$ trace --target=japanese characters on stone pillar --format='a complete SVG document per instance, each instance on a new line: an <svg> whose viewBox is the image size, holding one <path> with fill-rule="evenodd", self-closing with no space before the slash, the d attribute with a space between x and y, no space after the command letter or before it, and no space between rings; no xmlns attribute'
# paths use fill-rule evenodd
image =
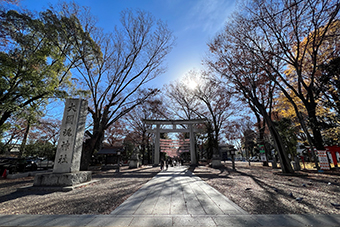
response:
<svg viewBox="0 0 340 227"><path fill-rule="evenodd" d="M81 99L67 99L66 101L62 123L55 160L54 166L53 173L71 173L76 172L80 170L80 165L82 149L84 134L87 111L88 101Z"/></svg>

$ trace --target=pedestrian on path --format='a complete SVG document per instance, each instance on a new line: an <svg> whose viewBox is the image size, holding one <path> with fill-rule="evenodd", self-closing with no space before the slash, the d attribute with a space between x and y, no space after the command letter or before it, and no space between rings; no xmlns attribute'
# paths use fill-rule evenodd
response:
<svg viewBox="0 0 340 227"><path fill-rule="evenodd" d="M164 166L164 160L162 158L160 165L161 172L163 170Z"/></svg>

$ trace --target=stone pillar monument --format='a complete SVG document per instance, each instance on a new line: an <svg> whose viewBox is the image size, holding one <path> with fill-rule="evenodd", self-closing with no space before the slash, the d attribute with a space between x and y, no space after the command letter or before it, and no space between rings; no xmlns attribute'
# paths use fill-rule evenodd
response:
<svg viewBox="0 0 340 227"><path fill-rule="evenodd" d="M134 148L133 155L132 153L131 158L129 163L129 167L130 169L135 168L139 168L140 164L139 166L139 160L138 149L136 148Z"/></svg>
<svg viewBox="0 0 340 227"><path fill-rule="evenodd" d="M219 152L214 146L213 151L213 156L211 164L212 164L212 168L221 168L222 164L221 162L221 158L219 154L217 153Z"/></svg>
<svg viewBox="0 0 340 227"><path fill-rule="evenodd" d="M86 100L78 99L67 99L66 101L62 123L54 165L53 173L43 174L36 174L34 181L34 186L71 186L89 181L92 179L92 173L89 171L80 171L80 164L83 142L87 110L88 104Z"/></svg>
<svg viewBox="0 0 340 227"><path fill-rule="evenodd" d="M67 173L76 172L80 170L80 164L84 133L86 119L87 107L87 101L79 99L67 99L66 103L58 144L53 173Z"/></svg>

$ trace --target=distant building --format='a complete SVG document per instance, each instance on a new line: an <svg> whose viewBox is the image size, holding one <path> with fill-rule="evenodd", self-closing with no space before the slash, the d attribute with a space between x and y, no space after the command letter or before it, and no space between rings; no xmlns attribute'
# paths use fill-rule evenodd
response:
<svg viewBox="0 0 340 227"><path fill-rule="evenodd" d="M125 154L125 151L124 146L113 146L109 147L103 147L97 154L97 156L102 157L103 157L103 161L105 165L110 164L118 164L120 156Z"/></svg>
<svg viewBox="0 0 340 227"><path fill-rule="evenodd" d="M20 146L22 145L16 144L13 145L9 147L11 147L9 151L10 151L10 155L12 156L16 156L19 155L20 151Z"/></svg>

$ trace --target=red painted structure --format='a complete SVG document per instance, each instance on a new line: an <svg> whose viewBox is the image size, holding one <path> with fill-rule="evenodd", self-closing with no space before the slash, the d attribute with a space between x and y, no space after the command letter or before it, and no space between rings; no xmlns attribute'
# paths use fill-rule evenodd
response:
<svg viewBox="0 0 340 227"><path fill-rule="evenodd" d="M330 153L333 161L334 166L337 166L338 162L338 158L339 156L340 158L340 147L336 145L332 146L325 146L325 150ZM308 152L310 152L310 148L308 147L306 147ZM338 157L337 156L336 153L338 153ZM300 156L301 158L304 156Z"/></svg>
<svg viewBox="0 0 340 227"><path fill-rule="evenodd" d="M330 152L333 160L333 163L336 167L337 165L337 158L336 153L338 153L340 157L340 147L335 145L336 146L325 146L326 150L326 151Z"/></svg>

